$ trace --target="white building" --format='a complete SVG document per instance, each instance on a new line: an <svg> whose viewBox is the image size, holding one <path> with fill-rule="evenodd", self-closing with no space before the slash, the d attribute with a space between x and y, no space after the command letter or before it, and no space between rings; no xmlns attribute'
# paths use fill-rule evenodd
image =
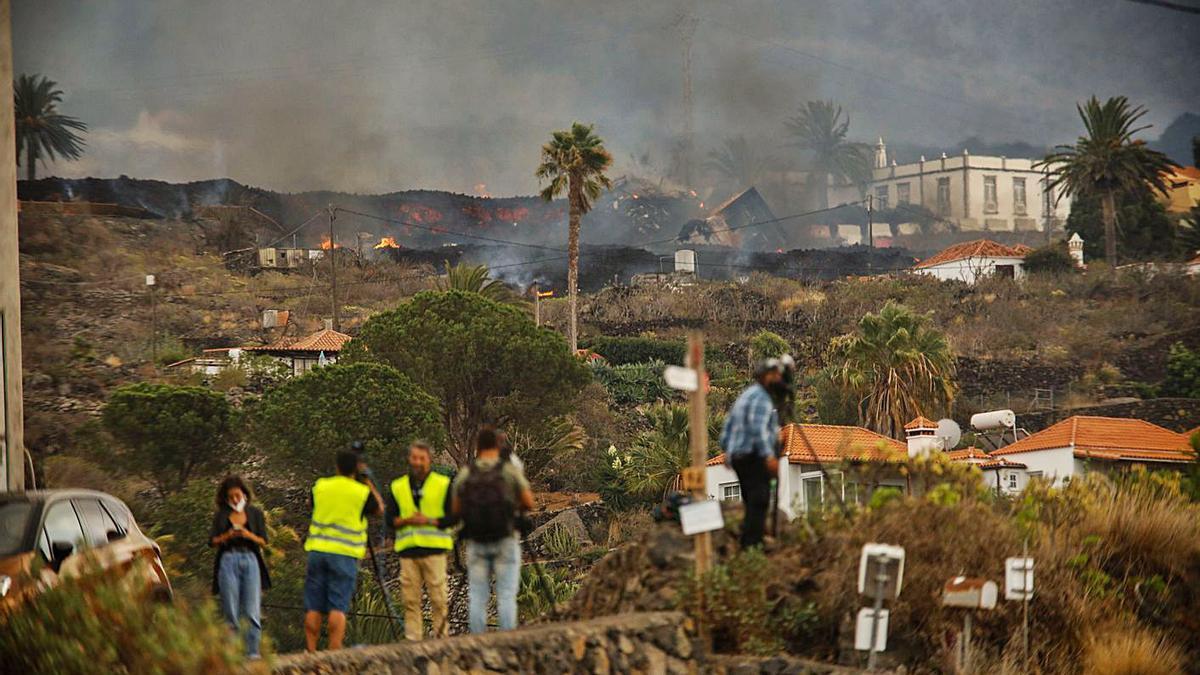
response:
<svg viewBox="0 0 1200 675"><path fill-rule="evenodd" d="M1023 245L1009 247L990 240L981 239L952 246L916 264L913 269L914 273L929 275L944 280L956 280L974 284L982 278L996 276L1012 279L1019 279L1024 276L1023 261L1026 254L1033 249Z"/></svg>
<svg viewBox="0 0 1200 675"><path fill-rule="evenodd" d="M1196 461L1196 456L1189 446L1188 435L1174 432L1140 419L1074 416L989 453L992 458L1017 461L1026 466L1024 480L1040 477L1058 485L1092 471L1112 472L1140 465L1152 468L1177 468ZM1023 481L1019 486L1014 483L1010 492L1024 487Z"/></svg>
<svg viewBox="0 0 1200 675"><path fill-rule="evenodd" d="M962 155L927 160L922 156L918 162L906 164L888 163L886 147L881 137L876 148L871 181L863 192L859 186L833 186L828 189L829 204L837 204L855 202L870 194L875 209L882 210L906 204L921 205L939 217L954 224L962 231L995 231L1018 232L1046 231L1061 226L1069 213L1069 199L1064 196L1055 204L1055 195L1047 190L1047 169L1032 166L1037 160L987 156L971 156L964 150Z"/></svg>
<svg viewBox="0 0 1200 675"><path fill-rule="evenodd" d="M779 508L790 517L824 505L826 499L836 499L830 491L836 491L843 501L863 504L874 487L889 486L907 490L906 480L898 471L885 475L870 486L844 481L839 466L848 461L899 463L907 459L909 450L904 444L861 427L814 424L791 424L784 428L785 445L779 471ZM724 454L708 461L706 487L709 499L741 501L740 484L734 471L724 465ZM827 464L825 472L820 468Z"/></svg>

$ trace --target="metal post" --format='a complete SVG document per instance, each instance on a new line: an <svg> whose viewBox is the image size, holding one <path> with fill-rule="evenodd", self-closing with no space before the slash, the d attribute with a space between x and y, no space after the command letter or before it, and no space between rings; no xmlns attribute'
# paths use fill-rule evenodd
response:
<svg viewBox="0 0 1200 675"><path fill-rule="evenodd" d="M873 272L873 251L874 247L873 238L873 194L867 194L867 228L869 249L868 251L867 270L868 276L872 276Z"/></svg>
<svg viewBox="0 0 1200 675"><path fill-rule="evenodd" d="M689 393L689 442L691 466L703 471L707 460L707 448L706 397L704 371L704 353L703 334L694 331L689 337L687 366L697 371L698 386L695 391ZM694 536L696 571L698 578L711 569L712 545L710 533L704 532ZM697 501L707 499L706 491L701 487L693 491L692 497Z"/></svg>
<svg viewBox="0 0 1200 675"><path fill-rule="evenodd" d="M889 578L886 572L886 556L877 556L875 560L879 571L876 577L876 590L873 610L867 669L869 671L875 671L877 664L877 655L876 646L886 584Z"/></svg>
<svg viewBox="0 0 1200 675"><path fill-rule="evenodd" d="M1023 661L1027 670L1029 669L1030 648L1029 641L1029 599L1030 594L1029 589L1028 552L1028 536L1023 541L1023 556L1022 586L1024 590L1022 599L1023 611L1022 631Z"/></svg>
<svg viewBox="0 0 1200 675"><path fill-rule="evenodd" d="M158 369L157 354L157 323L156 312L155 289L156 285L152 283L148 284L149 289L152 331L151 340L152 364L156 373Z"/></svg>
<svg viewBox="0 0 1200 675"><path fill-rule="evenodd" d="M335 330L340 331L340 326L339 307L337 299L336 260L336 248L334 237L335 207L329 204L328 209L329 241L329 248L328 253L330 261L331 291L332 316L333 328Z"/></svg>
<svg viewBox="0 0 1200 675"><path fill-rule="evenodd" d="M973 612L968 610L964 616L964 627L961 642L963 673L971 673L973 669L971 649L971 637L973 621Z"/></svg>

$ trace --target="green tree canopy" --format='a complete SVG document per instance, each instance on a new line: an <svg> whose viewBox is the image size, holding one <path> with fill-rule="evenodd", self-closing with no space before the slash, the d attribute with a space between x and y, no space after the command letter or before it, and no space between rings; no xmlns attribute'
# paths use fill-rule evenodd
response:
<svg viewBox="0 0 1200 675"><path fill-rule="evenodd" d="M249 419L249 440L267 454L271 463L305 479L333 473L335 453L357 439L364 442L368 461L381 481L389 480L403 472L408 442L420 438L438 445L443 439L439 402L407 376L387 365L376 363L339 363L313 370L272 389L252 406Z"/></svg>
<svg viewBox="0 0 1200 675"><path fill-rule="evenodd" d="M756 360L779 357L787 353L790 347L786 339L774 332L767 330L761 330L752 337L749 344L752 358Z"/></svg>
<svg viewBox="0 0 1200 675"><path fill-rule="evenodd" d="M446 276L437 280L437 289L442 291L457 290L478 293L490 299L511 304L522 304L522 299L517 295L503 282L490 276L490 269L485 265L468 265L464 263L453 265L446 261Z"/></svg>
<svg viewBox="0 0 1200 675"><path fill-rule="evenodd" d="M902 305L888 302L878 314L866 314L859 322L856 332L837 339L831 346L824 375L845 398L856 403L860 423L877 432L895 438L901 434L904 424L919 415L937 416L947 411L955 393L955 356L944 335L932 326L928 317L913 312Z"/></svg>
<svg viewBox="0 0 1200 675"><path fill-rule="evenodd" d="M784 124L796 140L796 145L807 154L807 165L812 172L813 190L816 208L828 208L827 185L831 177L835 184L859 184L869 179L871 170L870 150L865 144L848 140L849 115L832 101L808 101L797 113Z"/></svg>
<svg viewBox="0 0 1200 675"><path fill-rule="evenodd" d="M202 387L149 383L138 383L121 387L113 392L103 412L103 424L123 448L117 459L129 472L142 476L154 483L165 494L182 488L195 473L220 470L236 458L231 432L234 412L223 395Z"/></svg>
<svg viewBox="0 0 1200 675"><path fill-rule="evenodd" d="M346 357L355 360L373 360L393 366L442 401L442 419L449 436L451 457L461 465L473 457L473 436L486 418L510 419L527 428L536 423L568 412L579 390L589 382L588 368L570 354L562 336L551 330L537 327L525 311L493 301L475 293L426 291L397 308L374 316L364 324L358 337L350 344Z"/></svg>
<svg viewBox="0 0 1200 675"><path fill-rule="evenodd" d="M1069 253L1066 242L1062 241L1056 241L1027 253L1023 261L1023 268L1026 273L1033 274L1063 274L1071 272L1075 269L1075 264Z"/></svg>
<svg viewBox="0 0 1200 675"><path fill-rule="evenodd" d="M1163 206L1148 188L1142 188L1131 192L1119 193L1114 200L1116 219L1119 225L1116 231L1117 242L1126 259L1160 259L1174 257L1177 250L1187 245L1182 239L1186 232L1180 227L1179 237L1169 215ZM1103 256L1106 249L1107 236L1103 218L1103 199L1096 195L1084 195L1073 201L1065 229L1071 233L1078 232L1084 240L1085 258L1091 260Z"/></svg>
<svg viewBox="0 0 1200 675"><path fill-rule="evenodd" d="M57 106L62 102L63 92L57 88L57 83L43 76L21 74L14 83L14 104L16 148L18 163L24 150L27 179L31 181L36 178L36 164L38 159L56 160L56 156L71 160L78 159L82 154L85 143L75 131L87 131L87 125L76 118L60 113Z"/></svg>

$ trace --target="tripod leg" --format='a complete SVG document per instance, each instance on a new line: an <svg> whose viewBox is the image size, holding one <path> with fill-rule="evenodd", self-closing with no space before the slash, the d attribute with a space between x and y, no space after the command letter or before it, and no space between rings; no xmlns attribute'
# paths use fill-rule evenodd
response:
<svg viewBox="0 0 1200 675"><path fill-rule="evenodd" d="M385 582L380 563L370 539L368 538L367 545L368 553L370 558L377 582L379 585L389 619L396 637L398 641L403 639L403 629L396 617L396 614L387 588Z"/></svg>

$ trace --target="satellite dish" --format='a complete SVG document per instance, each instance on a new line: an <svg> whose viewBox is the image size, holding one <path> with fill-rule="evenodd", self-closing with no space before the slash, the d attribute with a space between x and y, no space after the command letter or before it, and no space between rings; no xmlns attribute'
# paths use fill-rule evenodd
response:
<svg viewBox="0 0 1200 675"><path fill-rule="evenodd" d="M958 424L952 419L946 418L939 421L937 425L936 437L942 442L943 449L948 451L956 447L961 439L961 430Z"/></svg>

